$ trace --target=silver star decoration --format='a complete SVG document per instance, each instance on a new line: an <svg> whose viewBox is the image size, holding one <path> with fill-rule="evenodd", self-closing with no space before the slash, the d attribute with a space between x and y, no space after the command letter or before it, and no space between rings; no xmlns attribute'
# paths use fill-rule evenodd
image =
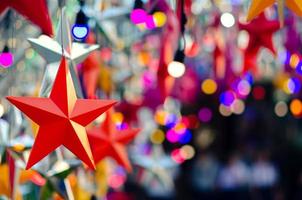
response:
<svg viewBox="0 0 302 200"><path fill-rule="evenodd" d="M134 164L140 167L144 168L146 173L143 176L143 181L142 181L148 188L153 181L157 181L158 182L157 187L151 187L153 188L151 189L155 191L149 191L152 193L158 195L156 194L164 195L172 192L174 189L173 175L175 174L177 170L178 164L172 160L172 158L164 153L162 147L160 146L154 146L151 155L149 156L144 155L140 154L132 154L133 156L131 157Z"/></svg>
<svg viewBox="0 0 302 200"><path fill-rule="evenodd" d="M81 63L91 52L99 48L99 45L91 45L83 43L73 42L71 38L70 26L65 12L65 8L62 8L62 12L57 31L56 37L54 39L42 34L39 38L29 38L28 40L33 48L46 60L49 65L46 69L43 79L41 89L40 96L46 96L49 92L59 65L59 62L64 55L69 62L70 70L72 77L76 90L78 97L83 98L82 92L76 72L75 68L77 64Z"/></svg>

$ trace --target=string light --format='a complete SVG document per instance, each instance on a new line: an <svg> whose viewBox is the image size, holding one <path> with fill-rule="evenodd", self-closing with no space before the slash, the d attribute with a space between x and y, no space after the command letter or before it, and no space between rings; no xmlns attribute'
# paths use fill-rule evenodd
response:
<svg viewBox="0 0 302 200"><path fill-rule="evenodd" d="M12 53L8 51L10 50L7 48L9 47L5 46L2 53L0 53L0 66L2 66L4 68L8 68L12 66L14 61L14 57Z"/></svg>
<svg viewBox="0 0 302 200"><path fill-rule="evenodd" d="M0 105L0 118L3 116L4 112L4 107L1 103Z"/></svg>
<svg viewBox="0 0 302 200"><path fill-rule="evenodd" d="M168 71L169 75L175 78L179 78L179 77L183 76L184 72L185 72L185 68L184 64L179 62L174 61L172 62L168 65Z"/></svg>
<svg viewBox="0 0 302 200"><path fill-rule="evenodd" d="M153 15L154 22L156 26L157 27L161 27L165 25L167 18L165 14L165 13L158 11L159 12L155 12Z"/></svg>
<svg viewBox="0 0 302 200"><path fill-rule="evenodd" d="M233 26L234 26L235 22L235 20L234 16L230 13L226 12L227 13L223 13L220 18L221 23L224 27L229 28Z"/></svg>

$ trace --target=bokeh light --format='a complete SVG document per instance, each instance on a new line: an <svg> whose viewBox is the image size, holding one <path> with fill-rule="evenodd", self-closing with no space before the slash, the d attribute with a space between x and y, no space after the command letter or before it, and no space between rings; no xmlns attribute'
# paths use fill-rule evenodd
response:
<svg viewBox="0 0 302 200"><path fill-rule="evenodd" d="M179 78L183 76L185 72L185 65L182 63L177 61L173 61L169 63L168 67L168 71L169 75L175 78Z"/></svg>
<svg viewBox="0 0 302 200"><path fill-rule="evenodd" d="M166 121L168 114L168 113L162 110L157 110L154 116L155 121L159 124L162 125L166 125Z"/></svg>
<svg viewBox="0 0 302 200"><path fill-rule="evenodd" d="M156 27L161 27L165 25L167 18L165 14L165 13L158 11L157 13L156 11L153 15L154 20Z"/></svg>
<svg viewBox="0 0 302 200"><path fill-rule="evenodd" d="M113 188L116 189L120 188L125 182L126 180L126 174L125 170L121 167L118 167L113 173L113 174L108 177L108 185Z"/></svg>
<svg viewBox="0 0 302 200"><path fill-rule="evenodd" d="M289 65L294 69L297 67L300 61L299 55L295 54L294 54L290 56Z"/></svg>
<svg viewBox="0 0 302 200"><path fill-rule="evenodd" d="M163 143L165 139L165 135L163 131L159 129L157 129L157 130L153 132L150 136L150 139L152 143L157 144L161 144Z"/></svg>
<svg viewBox="0 0 302 200"><path fill-rule="evenodd" d="M205 107L203 108L201 108L198 114L198 116L201 122L209 122L212 118L212 112L209 108Z"/></svg>
<svg viewBox="0 0 302 200"><path fill-rule="evenodd" d="M302 75L302 61L300 61L298 65L296 67L296 72L301 75Z"/></svg>
<svg viewBox="0 0 302 200"><path fill-rule="evenodd" d="M221 23L224 27L229 28L233 26L234 26L235 22L235 20L234 16L230 13L227 12L222 14L220 19Z"/></svg>
<svg viewBox="0 0 302 200"><path fill-rule="evenodd" d="M3 116L4 112L4 107L0 102L0 118Z"/></svg>
<svg viewBox="0 0 302 200"><path fill-rule="evenodd" d="M245 105L243 101L239 99L236 99L231 106L231 111L235 114L239 115L243 113L245 109Z"/></svg>
<svg viewBox="0 0 302 200"><path fill-rule="evenodd" d="M192 138L192 136L191 132L187 129L186 130L183 134L180 134L178 141L180 144L186 144L190 142Z"/></svg>
<svg viewBox="0 0 302 200"><path fill-rule="evenodd" d="M2 66L4 68L8 68L13 65L14 59L14 57L12 53L8 52L3 52L1 53L0 54L0 66Z"/></svg>
<svg viewBox="0 0 302 200"><path fill-rule="evenodd" d="M220 96L220 102L226 106L230 106L234 101L235 100L235 96L234 92L230 91L225 91L227 92L223 92Z"/></svg>
<svg viewBox="0 0 302 200"><path fill-rule="evenodd" d="M167 131L166 136L167 140L171 143L175 143L178 142L180 135L177 133L172 129L171 129Z"/></svg>
<svg viewBox="0 0 302 200"><path fill-rule="evenodd" d="M195 153L195 152L194 148L190 145L184 145L184 146L180 148L180 151L181 157L185 158L187 160L192 159L194 157Z"/></svg>
<svg viewBox="0 0 302 200"><path fill-rule="evenodd" d="M196 145L202 149L204 149L208 147L208 146L212 144L215 138L215 134L209 129L205 129L201 130L201 131L197 133L196 141Z"/></svg>
<svg viewBox="0 0 302 200"><path fill-rule="evenodd" d="M261 86L255 86L253 89L252 94L255 100L263 100L265 97L265 93L266 93L264 88Z"/></svg>
<svg viewBox="0 0 302 200"><path fill-rule="evenodd" d="M250 92L251 91L251 87L250 83L246 80L244 80L244 79L240 81L237 86L237 90L239 94L243 96L247 96Z"/></svg>
<svg viewBox="0 0 302 200"><path fill-rule="evenodd" d="M87 25L83 24L74 24L74 26L72 28L72 33L73 37L77 40L84 40L87 36L89 32L89 29Z"/></svg>
<svg viewBox="0 0 302 200"><path fill-rule="evenodd" d="M146 14L145 10L141 9L135 9L131 12L130 17L130 18L133 23L137 25L138 24L144 23L146 18L147 12Z"/></svg>
<svg viewBox="0 0 302 200"><path fill-rule="evenodd" d="M289 78L288 80L284 82L283 88L285 93L290 94L298 93L299 92L301 88L301 84L299 80L300 79L294 78Z"/></svg>
<svg viewBox="0 0 302 200"><path fill-rule="evenodd" d="M174 161L179 164L183 163L185 160L185 159L181 153L180 149L176 149L171 152L171 156Z"/></svg>
<svg viewBox="0 0 302 200"><path fill-rule="evenodd" d="M219 111L222 116L227 117L231 115L232 113L231 109L229 109L231 108L222 104L220 104L219 107Z"/></svg>
<svg viewBox="0 0 302 200"><path fill-rule="evenodd" d="M286 103L282 101L279 101L275 106L274 110L276 115L279 117L283 117L287 114L288 110L288 107Z"/></svg>
<svg viewBox="0 0 302 200"><path fill-rule="evenodd" d="M207 79L203 81L201 86L202 92L204 92L206 94L210 95L215 93L217 89L217 86L216 82L212 79Z"/></svg>
<svg viewBox="0 0 302 200"><path fill-rule="evenodd" d="M302 104L300 100L298 99L293 99L290 104L290 110L293 115L296 116L296 117L301 115L302 111Z"/></svg>

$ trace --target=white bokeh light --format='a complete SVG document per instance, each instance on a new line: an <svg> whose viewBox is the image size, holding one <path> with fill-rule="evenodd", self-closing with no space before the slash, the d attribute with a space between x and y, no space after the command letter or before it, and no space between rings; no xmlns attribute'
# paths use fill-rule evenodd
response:
<svg viewBox="0 0 302 200"><path fill-rule="evenodd" d="M221 16L220 20L223 26L227 28L228 28L232 27L235 23L235 19L233 15L231 13L226 12L225 14L224 12Z"/></svg>
<svg viewBox="0 0 302 200"><path fill-rule="evenodd" d="M169 75L175 78L179 78L179 77L183 76L183 75L185 72L185 65L183 63L176 61L171 61L173 62L169 63L168 67L168 71Z"/></svg>
<svg viewBox="0 0 302 200"><path fill-rule="evenodd" d="M4 108L2 104L0 104L0 117L2 117L4 113Z"/></svg>

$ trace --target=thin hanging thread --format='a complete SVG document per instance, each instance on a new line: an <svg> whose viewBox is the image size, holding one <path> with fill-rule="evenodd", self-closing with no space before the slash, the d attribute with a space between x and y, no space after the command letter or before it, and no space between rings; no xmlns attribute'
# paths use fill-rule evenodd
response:
<svg viewBox="0 0 302 200"><path fill-rule="evenodd" d="M184 7L184 0L181 0L181 24L180 23L181 27L181 33L183 41L183 50L185 50L186 46L186 42L184 32L185 34L185 25L187 21L187 18L185 14Z"/></svg>
<svg viewBox="0 0 302 200"><path fill-rule="evenodd" d="M60 23L61 21L60 27L61 25L60 29L61 27L61 36L60 34L61 40L62 54L63 58L65 56L64 53L64 49L63 34L63 7L60 7L61 15L61 19Z"/></svg>
<svg viewBox="0 0 302 200"><path fill-rule="evenodd" d="M15 37L16 21L15 12L11 12L9 18L9 19L12 23L13 22L11 27L10 25L11 32L10 45L8 44L10 43L6 44L11 47L9 48L8 48L14 56L15 52L15 43L17 43L13 41L15 41L15 39L14 35ZM14 70L14 67L16 63L15 64L15 60L13 60L13 62L12 66L8 68L8 73L10 77L13 76L12 70ZM12 92L13 84L10 88L9 86L8 94L11 95L12 95Z"/></svg>

